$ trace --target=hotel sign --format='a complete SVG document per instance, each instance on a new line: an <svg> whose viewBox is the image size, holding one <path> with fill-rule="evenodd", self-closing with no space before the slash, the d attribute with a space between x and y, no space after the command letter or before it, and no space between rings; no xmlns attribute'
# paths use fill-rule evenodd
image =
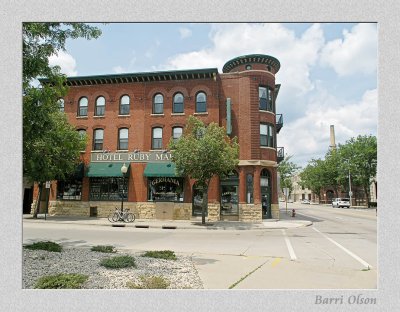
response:
<svg viewBox="0 0 400 312"><path fill-rule="evenodd" d="M93 153L92 151L91 158L91 162L137 162L141 163L146 162L167 162L171 161L172 157L171 152L163 152L136 152L114 153Z"/></svg>

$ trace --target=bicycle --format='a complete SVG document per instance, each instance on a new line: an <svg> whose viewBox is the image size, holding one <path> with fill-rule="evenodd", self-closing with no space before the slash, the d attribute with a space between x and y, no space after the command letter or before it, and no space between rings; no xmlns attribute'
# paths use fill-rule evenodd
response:
<svg viewBox="0 0 400 312"><path fill-rule="evenodd" d="M130 223L135 221L135 216L133 213L129 212L129 209L125 209L121 214L121 212L120 208L116 207L115 212L109 214L108 217L109 222L112 222L110 223L121 221L126 222L130 222Z"/></svg>

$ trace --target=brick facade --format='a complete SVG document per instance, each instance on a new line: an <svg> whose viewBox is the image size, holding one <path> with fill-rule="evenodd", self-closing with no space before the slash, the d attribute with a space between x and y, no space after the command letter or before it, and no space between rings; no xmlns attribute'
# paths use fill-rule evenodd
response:
<svg viewBox="0 0 400 312"><path fill-rule="evenodd" d="M260 110L259 101L259 86L268 87L276 99L275 75L280 67L279 61L267 55L249 55L236 58L226 63L222 74L216 69L210 69L82 77L68 77L69 92L64 99L64 111L69 121L77 130L85 129L88 139L86 150L80 154L86 166L90 164L91 154L102 151L93 151L94 129L104 129L103 151L114 153L118 152L118 132L120 128L128 128L128 152L136 150L147 152L152 150L152 127L162 127L162 148L166 150L174 126L184 127L189 115L194 115L207 124L215 122L222 126L227 127L227 113L226 104L228 97L231 101L231 111L232 137L237 135L240 148L240 161L237 171L239 180L238 195L238 214L225 219L229 220L262 221L260 176L263 169L267 169L270 176L270 205L273 218L279 218L277 181L276 108L275 99L273 111ZM193 181L184 180L184 202L164 203L148 201L148 188L147 177L143 176L147 163L131 163L129 169L127 206L140 218L159 218L156 207L165 205L170 219L192 219L192 195ZM81 201L56 200L57 182L52 183L50 198L52 214L90 215L90 206L98 206L98 216L105 217L119 202L90 201L90 177L83 177ZM220 212L221 192L219 177L214 177L210 183L208 199L208 219L214 221L223 219ZM260 123L272 125L274 129L274 147L260 147ZM203 91L207 97L206 112L196 113L196 94ZM184 98L184 113L173 113L173 98L178 91ZM163 114L153 114L153 99L156 94L162 94L164 98ZM130 99L130 111L128 115L119 115L120 98L127 94ZM95 116L95 102L100 95L106 100L104 116ZM249 173L253 176L253 202L248 204L246 178ZM78 116L78 102L83 97L88 98L87 116Z"/></svg>

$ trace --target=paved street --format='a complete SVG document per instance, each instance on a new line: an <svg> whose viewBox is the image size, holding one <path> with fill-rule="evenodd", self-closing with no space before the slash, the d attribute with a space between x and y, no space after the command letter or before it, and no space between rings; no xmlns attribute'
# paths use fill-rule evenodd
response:
<svg viewBox="0 0 400 312"><path fill-rule="evenodd" d="M312 225L306 226L279 228L259 228L250 230L172 229L127 227L123 228L68 223L23 221L23 243L46 239L60 242L65 246L82 247L100 244L112 244L118 248L137 251L169 249L179 253L192 255L195 265L206 289L226 289L230 287L237 289L351 289L357 288L370 289L377 289L377 242L375 209L352 209L333 208L329 206L289 204L287 216L285 212L285 206L281 205L282 224L287 219L293 220L288 213L295 207L297 213L296 220L312 220Z"/></svg>

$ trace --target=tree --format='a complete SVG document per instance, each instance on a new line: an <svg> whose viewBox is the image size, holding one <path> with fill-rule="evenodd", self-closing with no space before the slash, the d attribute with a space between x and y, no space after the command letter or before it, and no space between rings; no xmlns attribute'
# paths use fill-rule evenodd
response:
<svg viewBox="0 0 400 312"><path fill-rule="evenodd" d="M356 138L352 138L343 145L339 145L339 149L338 151L342 160L341 172L342 174L342 180L346 178L350 169L351 176L354 184L362 187L366 196L368 208L370 204L370 187L372 180L376 177L377 169L377 140L375 136L359 136Z"/></svg>
<svg viewBox="0 0 400 312"><path fill-rule="evenodd" d="M239 147L236 137L232 139L227 136L224 128L213 122L207 126L200 120L193 116L189 116L184 132L181 138L175 142L171 139L169 146L171 150L172 158L176 166L178 173L195 180L197 185L203 189L202 224L205 224L205 214L208 204L208 189L211 178L215 175L222 177L229 173L238 165Z"/></svg>
<svg viewBox="0 0 400 312"><path fill-rule="evenodd" d="M40 199L44 181L59 179L63 179L74 171L76 165L79 160L79 152L85 148L86 141L80 137L73 127L69 125L66 116L60 110L59 100L67 94L68 90L66 86L66 76L61 73L58 66L50 66L49 57L61 50L65 50L66 39L74 39L82 37L87 39L96 38L102 33L99 29L82 23L23 23L23 170L24 176L33 182L38 182ZM33 85L34 79L45 78L45 82L38 87ZM34 217L38 215L39 205L35 208Z"/></svg>
<svg viewBox="0 0 400 312"><path fill-rule="evenodd" d="M325 187L324 182L324 161L320 159L312 159L299 175L301 179L300 185L309 189L315 194L319 195L322 189Z"/></svg>
<svg viewBox="0 0 400 312"><path fill-rule="evenodd" d="M280 162L277 169L280 177L280 186L282 193L284 188L288 188L289 190L289 194L292 192L293 188L292 179L296 172L296 171L301 168L294 163L290 161L292 155L288 156L286 155L283 161Z"/></svg>

